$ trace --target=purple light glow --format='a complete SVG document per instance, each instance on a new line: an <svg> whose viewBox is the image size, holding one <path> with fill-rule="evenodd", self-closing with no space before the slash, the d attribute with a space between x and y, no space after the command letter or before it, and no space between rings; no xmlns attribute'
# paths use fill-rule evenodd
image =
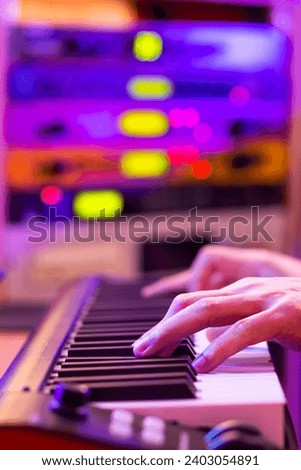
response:
<svg viewBox="0 0 301 470"><path fill-rule="evenodd" d="M200 123L194 130L194 134L193 134L196 141L200 143L206 143L211 139L213 135L213 131L211 126L209 124L205 123Z"/></svg>
<svg viewBox="0 0 301 470"><path fill-rule="evenodd" d="M250 100L250 93L248 89L246 87L242 86L237 86L233 87L229 95L230 100L233 105L238 106L245 106Z"/></svg>

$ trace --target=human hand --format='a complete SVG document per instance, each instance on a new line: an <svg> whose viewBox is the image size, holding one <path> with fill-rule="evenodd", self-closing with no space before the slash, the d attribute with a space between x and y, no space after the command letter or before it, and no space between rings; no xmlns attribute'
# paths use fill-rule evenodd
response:
<svg viewBox="0 0 301 470"><path fill-rule="evenodd" d="M263 249L247 249L228 247L216 245L208 245L200 249L200 250L190 269L171 276L164 277L154 283L147 286L142 290L142 295L148 297L169 292L181 292L188 291L192 292L202 290L220 289L236 281L245 277L259 277L282 276L288 275L295 276L301 276L301 265L300 261L290 257Z"/></svg>
<svg viewBox="0 0 301 470"><path fill-rule="evenodd" d="M263 341L271 340L296 350L301 350L301 277L278 277L276 278L245 278L221 289L179 295L175 298L163 320L150 330L134 343L134 354L139 357L157 356L164 357L169 356L184 338L208 327L228 327L221 335L214 339L201 355L192 363L197 372L208 372L223 362L229 357L250 345Z"/></svg>

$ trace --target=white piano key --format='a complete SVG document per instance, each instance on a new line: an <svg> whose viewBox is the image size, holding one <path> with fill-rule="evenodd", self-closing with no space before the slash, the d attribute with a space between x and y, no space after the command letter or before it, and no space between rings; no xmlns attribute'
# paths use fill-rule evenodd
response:
<svg viewBox="0 0 301 470"><path fill-rule="evenodd" d="M232 357L221 366L207 374L198 374L196 383L196 399L166 400L148 400L136 402L125 401L117 403L119 407L125 408L143 415L151 415L166 419L171 419L187 425L196 426L213 426L229 419L241 419L258 427L264 435L280 447L284 447L284 409L286 402L283 391L271 362L267 344L262 343L252 346ZM209 342L204 331L195 335L196 349L198 353L205 349ZM103 402L93 404L100 408L112 409L117 406L115 402ZM240 369L243 365L245 369L244 374L236 370L235 365Z"/></svg>

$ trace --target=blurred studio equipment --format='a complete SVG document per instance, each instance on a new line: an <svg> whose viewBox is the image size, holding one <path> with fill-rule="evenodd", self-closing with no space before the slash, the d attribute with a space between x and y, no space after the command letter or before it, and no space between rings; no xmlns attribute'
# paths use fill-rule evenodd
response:
<svg viewBox="0 0 301 470"><path fill-rule="evenodd" d="M105 273L134 277L143 272L184 268L188 266L198 250L211 234L217 236L221 226L227 225L238 207L240 215L250 220L250 206L260 206L261 216L275 215L269 226L274 242L268 244L275 249L280 248L288 166L287 138L289 133L291 88L289 74L291 47L286 35L272 24L272 7L253 8L240 5L219 9L195 1L183 17L183 2L160 2L161 8L148 2L138 2L130 9L139 17L120 29L119 25L78 25L78 4L74 7L73 26L63 27L54 16L60 11L41 3L34 18L28 2L21 6L21 22L10 30L9 47L10 64L7 75L8 103L5 126L8 149L7 158L8 184L7 219L9 239L8 257L11 268L8 281L10 295L15 298L40 301L51 299L63 281L86 274ZM169 230L167 223L160 223L156 234L153 229L155 217L188 216L192 208L199 208L204 219L219 216L219 222L210 225L210 234L204 225L184 223L180 256L178 243L165 243ZM130 223L121 223L122 243L113 237L121 221L120 216L129 217L144 216L144 227L150 227L144 242L133 240ZM108 244L91 233L91 221L96 218L102 231L107 230L112 239ZM237 236L246 231L249 242L252 237L251 224L237 226ZM78 218L81 232L80 243L73 238ZM106 2L98 2L96 8L108 9ZM14 250L16 239L22 255ZM257 243L264 245L267 241L260 239Z"/></svg>
<svg viewBox="0 0 301 470"><path fill-rule="evenodd" d="M38 437L43 448L68 442L70 446L102 444L125 448L194 448L200 438L200 448L242 445L259 447L259 440L281 448L288 446L286 401L265 343L248 348L199 381L189 363L208 341L204 334L182 342L174 357L144 361L133 358L131 342L160 319L172 299L140 299L141 283L134 281L142 274L187 268L201 246L211 240L232 244L234 237L218 238L234 216L244 217L246 223L237 225L236 240L243 236L244 246L265 246L279 251L288 239L291 247L298 245L297 195L299 184L296 175L291 189L287 184L290 167L299 168L300 111L299 92L295 82L301 69L296 58L300 12L297 2L236 0L229 3L225 1L47 1L24 0L14 4L15 22L7 28L1 44L8 58L2 67L2 106L6 101L2 145L2 187L3 224L5 233L3 263L7 271L6 296L12 302L22 302L22 308L14 310L20 328L28 335L36 304L50 302L68 280L89 276L68 287L46 316L42 327L1 382L0 436L17 435L21 443L26 433L30 447ZM295 421L300 408L296 394L299 363L288 360L285 371L286 392ZM253 238L252 207L259 208L259 219L273 215L268 231L273 241ZM104 274L126 277L123 284L100 283L93 277ZM182 229L168 223L172 217L184 217ZM187 219L193 209L199 210L203 221ZM26 405L21 420L15 397ZM166 425L165 419L181 422L181 428ZM53 443L54 435L63 428L65 434ZM145 232L137 238L133 222ZM288 220L287 200L294 210ZM230 424L220 424L231 419L244 420ZM284 238L285 224L290 234Z"/></svg>
<svg viewBox="0 0 301 470"><path fill-rule="evenodd" d="M21 0L20 5L20 20L22 23L39 24L46 24L64 27L72 27L76 25L83 27L96 27L121 29L126 27L137 20L137 13L134 3L130 0L101 0L97 1L93 0L43 0L39 2L35 0Z"/></svg>

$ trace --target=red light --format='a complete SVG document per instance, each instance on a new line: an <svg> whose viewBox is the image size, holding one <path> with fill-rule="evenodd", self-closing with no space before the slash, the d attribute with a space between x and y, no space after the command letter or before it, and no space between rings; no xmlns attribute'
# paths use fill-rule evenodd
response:
<svg viewBox="0 0 301 470"><path fill-rule="evenodd" d="M63 199L63 195L62 191L58 188L54 186L48 186L44 188L43 188L40 195L41 201L46 205L50 206L59 204L62 200Z"/></svg>
<svg viewBox="0 0 301 470"><path fill-rule="evenodd" d="M199 150L196 146L192 145L188 145L186 146L173 146L168 149L167 153L170 160L172 164L176 165L183 164L190 164L194 162L200 158L200 155Z"/></svg>
<svg viewBox="0 0 301 470"><path fill-rule="evenodd" d="M211 163L207 160L200 160L196 162L195 162L192 167L194 176L199 179L205 179L209 177L211 175L212 171L212 167Z"/></svg>
<svg viewBox="0 0 301 470"><path fill-rule="evenodd" d="M175 165L183 163L182 162L182 147L178 146L173 146L168 149L167 154L169 158L171 163Z"/></svg>
<svg viewBox="0 0 301 470"><path fill-rule="evenodd" d="M189 145L184 147L183 148L183 163L191 163L199 159L200 157L200 153L198 148L193 145Z"/></svg>
<svg viewBox="0 0 301 470"><path fill-rule="evenodd" d="M242 86L236 86L234 87L233 87L229 95L230 101L231 101L233 105L239 106L243 106L247 104L249 102L250 98L250 93L249 91L246 87Z"/></svg>

